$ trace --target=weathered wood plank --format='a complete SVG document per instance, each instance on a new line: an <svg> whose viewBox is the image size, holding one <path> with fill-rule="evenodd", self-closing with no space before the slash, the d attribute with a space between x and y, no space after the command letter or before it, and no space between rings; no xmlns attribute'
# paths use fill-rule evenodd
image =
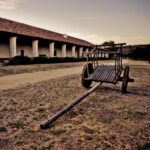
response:
<svg viewBox="0 0 150 150"><path fill-rule="evenodd" d="M120 68L120 69L116 71L115 68L115 66L109 65L100 65L102 66L98 66L95 70L94 72L90 77L91 80L96 81L102 82L111 83L115 84L117 81L122 71L122 68Z"/></svg>

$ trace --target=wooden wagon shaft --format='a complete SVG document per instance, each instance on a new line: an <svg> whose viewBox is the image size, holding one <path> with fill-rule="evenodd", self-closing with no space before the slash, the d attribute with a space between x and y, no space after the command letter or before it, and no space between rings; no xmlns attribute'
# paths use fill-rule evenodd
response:
<svg viewBox="0 0 150 150"><path fill-rule="evenodd" d="M73 102L69 104L55 114L47 120L40 125L41 129L45 129L45 128L49 127L49 125L55 121L67 112L81 101L85 98L91 93L97 89L102 83L103 82L98 82L100 83L97 83L94 87L90 89L81 96L73 101Z"/></svg>

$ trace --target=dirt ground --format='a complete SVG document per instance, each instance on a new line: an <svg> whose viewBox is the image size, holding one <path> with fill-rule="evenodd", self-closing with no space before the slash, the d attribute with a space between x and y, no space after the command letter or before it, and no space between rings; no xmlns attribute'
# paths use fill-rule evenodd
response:
<svg viewBox="0 0 150 150"><path fill-rule="evenodd" d="M24 65L8 66L0 66L0 77L4 76L13 75L27 73L32 73L42 71L56 70L62 68L60 69L66 68L70 68L75 67L82 66L87 62L75 62L71 63L60 63L56 64L58 63L54 64L38 64L28 65ZM102 60L104 61L99 61L99 63L103 63L106 62L108 63L113 62L115 61L109 60Z"/></svg>
<svg viewBox="0 0 150 150"><path fill-rule="evenodd" d="M0 78L0 90L12 89L13 88L18 87L18 88L23 85L31 84L36 83L42 81L46 81L52 79L58 78L66 76L71 75L81 74L83 67L84 66L86 62L80 62L78 63L74 63L66 64L68 63L58 64L51 64L39 65L15 66L7 66L5 69L4 67L0 68L0 74L2 75ZM114 60L113 62L109 60L110 61L105 61L105 63L110 64L114 63ZM127 61L128 60L124 60L123 63L126 63ZM8 71L8 75L7 73Z"/></svg>
<svg viewBox="0 0 150 150"><path fill-rule="evenodd" d="M48 81L46 80L54 79L66 76L73 75L81 74L83 67L84 66L77 66L79 67L75 67L63 68L62 70L62 68L54 70L40 71L31 73L27 73L11 75L0 77L0 90L2 90L11 89L16 87L20 87L21 89L22 85L26 85L35 83L43 81Z"/></svg>
<svg viewBox="0 0 150 150"><path fill-rule="evenodd" d="M146 150L150 149L150 65L145 62L129 62L130 66L131 64L130 75L135 79L135 83L129 83L128 89L130 91L125 95L121 93L121 83L117 84L118 85L105 84L100 88L89 96L65 115L57 121L49 128L45 130L41 130L39 127L41 122L42 122L61 108L77 97L86 90L81 86L80 75L73 75L56 79L45 81L7 90L0 90L0 150L18 150L22 149L27 150L32 149L34 150L39 149L44 150L48 149L57 150L99 150L103 149L110 150Z"/></svg>
<svg viewBox="0 0 150 150"><path fill-rule="evenodd" d="M1 76L12 75L16 74L31 73L41 71L54 70L62 68L68 68L80 66L84 64L84 62L76 62L78 63L74 62L76 63L70 63L54 64L40 64L28 65L24 65L8 66L3 66L5 67L1 66L0 69L0 78Z"/></svg>

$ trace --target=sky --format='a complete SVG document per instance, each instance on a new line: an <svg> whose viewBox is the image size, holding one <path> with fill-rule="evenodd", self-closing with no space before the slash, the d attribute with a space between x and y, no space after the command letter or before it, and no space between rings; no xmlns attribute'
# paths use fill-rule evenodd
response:
<svg viewBox="0 0 150 150"><path fill-rule="evenodd" d="M0 17L5 18L24 23L38 27L65 34L77 37L86 40L95 44L100 44L106 41L112 40L116 43L122 42L126 42L128 45L133 44L150 44L150 0L0 0Z"/></svg>

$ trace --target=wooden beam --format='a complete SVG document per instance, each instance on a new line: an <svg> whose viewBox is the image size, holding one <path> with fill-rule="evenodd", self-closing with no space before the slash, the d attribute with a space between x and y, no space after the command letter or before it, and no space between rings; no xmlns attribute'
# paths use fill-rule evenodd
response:
<svg viewBox="0 0 150 150"><path fill-rule="evenodd" d="M84 99L91 93L97 89L102 83L103 82L100 82L98 83L93 87L87 91L82 95L78 98L76 99L72 102L63 108L47 120L45 121L40 125L41 129L44 129L50 126L50 124L51 124L58 119L72 108Z"/></svg>

